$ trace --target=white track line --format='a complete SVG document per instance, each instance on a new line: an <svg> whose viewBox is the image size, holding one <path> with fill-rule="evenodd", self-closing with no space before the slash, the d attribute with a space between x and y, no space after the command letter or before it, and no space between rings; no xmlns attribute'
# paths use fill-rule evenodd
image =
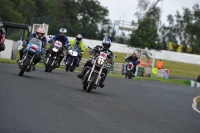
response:
<svg viewBox="0 0 200 133"><path fill-rule="evenodd" d="M196 99L199 97L200 97L200 96L197 96L197 98L196 96L193 100L192 108L199 113L200 113L200 112L197 108L197 106L196 108L197 104Z"/></svg>

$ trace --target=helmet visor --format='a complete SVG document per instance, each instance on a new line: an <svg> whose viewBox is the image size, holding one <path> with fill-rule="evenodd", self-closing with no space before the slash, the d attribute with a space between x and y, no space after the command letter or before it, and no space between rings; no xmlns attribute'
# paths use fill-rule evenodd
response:
<svg viewBox="0 0 200 133"><path fill-rule="evenodd" d="M111 45L109 44L103 43L103 46L105 49L109 49Z"/></svg>

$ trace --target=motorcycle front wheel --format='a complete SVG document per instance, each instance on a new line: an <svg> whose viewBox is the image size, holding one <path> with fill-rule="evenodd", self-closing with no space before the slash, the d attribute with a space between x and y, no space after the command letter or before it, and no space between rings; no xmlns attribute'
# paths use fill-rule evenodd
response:
<svg viewBox="0 0 200 133"><path fill-rule="evenodd" d="M91 81L89 81L86 91L86 92L90 92L93 88L98 77L98 74L96 73L95 72L92 76Z"/></svg>
<svg viewBox="0 0 200 133"><path fill-rule="evenodd" d="M48 57L47 60L48 58L48 62L46 63L45 72L51 72L53 70L50 70L51 65L53 61L53 59Z"/></svg>
<svg viewBox="0 0 200 133"><path fill-rule="evenodd" d="M66 65L66 71L68 71L71 65L71 60L72 62L71 58L68 58L68 61Z"/></svg>
<svg viewBox="0 0 200 133"><path fill-rule="evenodd" d="M27 68L30 63L31 59L28 57L27 56L23 63L22 67L19 73L19 76L22 76L27 69Z"/></svg>

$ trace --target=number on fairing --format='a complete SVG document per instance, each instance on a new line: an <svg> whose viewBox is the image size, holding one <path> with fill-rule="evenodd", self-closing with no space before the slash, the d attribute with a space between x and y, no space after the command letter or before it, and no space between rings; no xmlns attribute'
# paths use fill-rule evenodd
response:
<svg viewBox="0 0 200 133"><path fill-rule="evenodd" d="M106 59L107 58L107 54L103 52L102 53L101 51L99 56L102 58Z"/></svg>

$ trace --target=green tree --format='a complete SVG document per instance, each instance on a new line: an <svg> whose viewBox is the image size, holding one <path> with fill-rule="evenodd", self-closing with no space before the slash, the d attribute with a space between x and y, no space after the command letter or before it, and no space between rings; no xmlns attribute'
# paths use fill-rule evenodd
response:
<svg viewBox="0 0 200 133"><path fill-rule="evenodd" d="M5 21L16 22L24 22L23 19L23 17L18 11L14 10L13 11L14 3L10 2L12 1L6 0L1 0L0 9L0 16L1 20Z"/></svg>
<svg viewBox="0 0 200 133"><path fill-rule="evenodd" d="M146 47L150 49L154 49L158 50L162 49L162 46L160 42L157 34L157 30L156 28L152 28L152 20L150 18L146 18L146 19L139 23L139 26L137 30L132 33L129 40L128 41L128 45L134 47L144 48Z"/></svg>

